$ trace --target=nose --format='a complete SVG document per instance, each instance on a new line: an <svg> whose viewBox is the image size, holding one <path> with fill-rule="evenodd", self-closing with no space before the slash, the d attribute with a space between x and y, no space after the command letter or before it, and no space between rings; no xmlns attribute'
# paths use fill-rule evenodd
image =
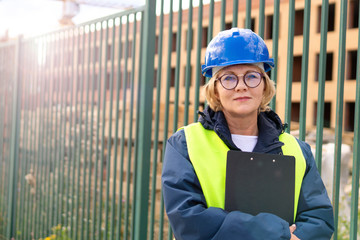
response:
<svg viewBox="0 0 360 240"><path fill-rule="evenodd" d="M245 85L244 76L242 75L238 75L238 83L235 89L235 91L247 90L248 88L246 84Z"/></svg>

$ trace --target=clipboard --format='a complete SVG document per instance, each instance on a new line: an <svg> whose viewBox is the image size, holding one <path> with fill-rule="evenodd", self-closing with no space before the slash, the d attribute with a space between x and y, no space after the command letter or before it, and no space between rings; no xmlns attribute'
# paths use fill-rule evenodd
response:
<svg viewBox="0 0 360 240"><path fill-rule="evenodd" d="M255 216L260 213L272 213L287 221L291 225L294 220L294 202L295 180L295 157L291 156L245 152L230 150L227 155L226 179L225 194L225 210L230 211L238 210Z"/></svg>

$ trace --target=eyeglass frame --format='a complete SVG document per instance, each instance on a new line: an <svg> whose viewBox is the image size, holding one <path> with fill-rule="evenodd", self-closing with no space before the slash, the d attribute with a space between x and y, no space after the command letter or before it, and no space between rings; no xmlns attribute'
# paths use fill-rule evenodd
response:
<svg viewBox="0 0 360 240"><path fill-rule="evenodd" d="M238 86L239 82L240 81L239 76L241 76L244 83L248 88L255 88L259 86L261 82L265 77L263 73L255 71L248 71L244 74L241 74L237 75L233 73L226 73L216 78L215 81L218 80L224 89L228 90L232 90L236 88ZM256 86L252 87L247 84L245 80L245 76L250 73L255 73L259 74L261 78L260 79L259 83ZM221 80L221 78L225 76L226 75L232 75L236 77L237 79L236 85L232 88L226 88L223 84Z"/></svg>

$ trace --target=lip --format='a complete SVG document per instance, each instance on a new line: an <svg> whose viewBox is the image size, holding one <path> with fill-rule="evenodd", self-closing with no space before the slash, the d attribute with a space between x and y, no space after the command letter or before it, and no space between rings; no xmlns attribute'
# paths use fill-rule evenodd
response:
<svg viewBox="0 0 360 240"><path fill-rule="evenodd" d="M243 97L238 97L233 100L237 101L245 101L251 99L250 97L245 96Z"/></svg>

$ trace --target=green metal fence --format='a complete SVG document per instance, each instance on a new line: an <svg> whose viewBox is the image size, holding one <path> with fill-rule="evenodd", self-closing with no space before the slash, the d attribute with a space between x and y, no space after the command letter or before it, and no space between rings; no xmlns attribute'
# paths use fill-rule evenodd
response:
<svg viewBox="0 0 360 240"><path fill-rule="evenodd" d="M286 83L278 81L278 67L271 71L271 78L279 84L285 84L286 94L284 121L290 124L292 119L292 100L295 17L295 0L289 0L287 5L280 5L280 0L274 0L271 6L262 0L255 7L251 0L216 1L177 1L169 1L170 11L165 13L164 0L148 0L145 6L33 38L21 38L0 44L0 182L0 239L40 239L54 234L73 239L172 239L172 233L165 215L161 195L160 176L166 140L177 128L197 120L197 111L205 105L200 88L206 81L201 75L200 67L203 62L205 47L217 29L224 29L234 26L253 28L252 17L256 10L259 21L256 28L262 37L267 30L272 32L272 56L278 63L280 12L284 7L288 11L287 56L281 63L286 69ZM356 75L354 125L352 135L353 142L352 187L350 203L351 213L348 222L338 218L342 210L339 201L343 123L344 89L346 62L346 35L348 31L348 1L337 1L340 5L336 106L335 146L332 199L336 224L334 239L357 239L359 213L358 208L360 149L359 135L360 123L360 19L356 30L359 36L357 47ZM323 0L321 4L321 13L316 134L316 161L320 172L322 168L322 158L325 85L329 1ZM308 86L308 67L310 35L310 14L313 10L311 0L304 0L303 17L300 119L299 124L299 138L305 141L307 129L306 113ZM271 8L272 26L264 23L265 10ZM270 106L276 110L280 103L274 99Z"/></svg>

